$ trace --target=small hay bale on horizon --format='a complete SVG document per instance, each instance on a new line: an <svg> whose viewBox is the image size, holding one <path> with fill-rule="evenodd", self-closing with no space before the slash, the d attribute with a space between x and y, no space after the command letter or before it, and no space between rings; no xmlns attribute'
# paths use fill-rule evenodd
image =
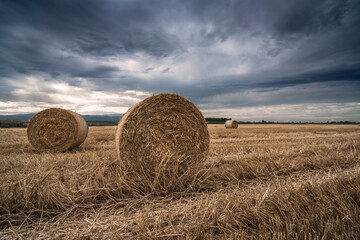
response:
<svg viewBox="0 0 360 240"><path fill-rule="evenodd" d="M163 93L149 97L135 105L126 112L119 122L116 132L116 148L119 156L123 164L126 168L136 172L148 179L154 179L161 175L167 179L184 173L206 159L209 151L209 134L205 119L201 113L195 105L185 98L177 94Z"/></svg>
<svg viewBox="0 0 360 240"><path fill-rule="evenodd" d="M27 129L27 134L29 142L34 148L40 151L45 151L62 152L77 147L86 140L88 129L86 121L78 114L69 110L58 108L49 108L36 113L30 120Z"/></svg>
<svg viewBox="0 0 360 240"><path fill-rule="evenodd" d="M225 123L225 127L228 128L238 128L238 124L237 121L233 120L227 120Z"/></svg>

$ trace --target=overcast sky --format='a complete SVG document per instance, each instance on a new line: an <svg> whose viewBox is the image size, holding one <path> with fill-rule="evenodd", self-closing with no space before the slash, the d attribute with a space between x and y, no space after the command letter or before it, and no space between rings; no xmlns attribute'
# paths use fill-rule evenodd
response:
<svg viewBox="0 0 360 240"><path fill-rule="evenodd" d="M228 117L239 120L316 121L346 120L360 121L360 0L332 0L328 1L300 0L234 0L224 1L166 0L162 1L106 0L22 0L1 0L0 5L0 115L36 112L48 107L59 107L71 109L81 114L100 114L123 113L135 103L153 94L164 92L178 93L196 104L206 117Z"/></svg>

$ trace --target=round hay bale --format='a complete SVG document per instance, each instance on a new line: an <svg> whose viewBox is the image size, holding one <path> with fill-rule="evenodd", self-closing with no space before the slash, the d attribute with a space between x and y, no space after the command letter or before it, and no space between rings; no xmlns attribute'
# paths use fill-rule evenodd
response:
<svg viewBox="0 0 360 240"><path fill-rule="evenodd" d="M206 122L203 116L194 104L180 95L164 93L162 94L154 95L138 103L128 110L119 122L116 132L116 148L122 162L126 167L141 173L148 178L159 174L176 174L183 173L200 162L205 160L209 150L209 134Z"/></svg>
<svg viewBox="0 0 360 240"><path fill-rule="evenodd" d="M48 150L58 152L65 151L76 147L83 143L87 136L88 128L86 121L78 114L71 111L59 108L50 108L39 112L30 119L27 129L27 134L30 144L39 151Z"/></svg>
<svg viewBox="0 0 360 240"><path fill-rule="evenodd" d="M228 128L238 128L238 124L237 121L233 120L227 120L225 123L225 127Z"/></svg>

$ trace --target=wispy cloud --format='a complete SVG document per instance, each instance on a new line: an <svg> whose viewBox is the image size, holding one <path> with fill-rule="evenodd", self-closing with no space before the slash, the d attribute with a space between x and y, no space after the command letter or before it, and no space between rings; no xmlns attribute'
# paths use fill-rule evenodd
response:
<svg viewBox="0 0 360 240"><path fill-rule="evenodd" d="M126 110L139 101L151 95L149 92L144 92L131 90L119 91L100 91L92 89L86 81L82 79L82 84L78 86L72 86L65 82L47 80L43 77L37 76L28 76L22 81L13 81L11 82L16 88L11 92L17 101L0 101L0 114L21 113L27 113L34 112L44 109L42 108L57 107L70 109L83 114L92 114L97 112L102 113L124 113Z"/></svg>

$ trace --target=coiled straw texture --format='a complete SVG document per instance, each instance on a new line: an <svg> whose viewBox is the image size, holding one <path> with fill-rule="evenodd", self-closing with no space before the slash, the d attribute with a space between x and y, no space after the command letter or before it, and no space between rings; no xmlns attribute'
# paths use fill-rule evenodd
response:
<svg viewBox="0 0 360 240"><path fill-rule="evenodd" d="M154 181L162 179L164 181L176 181L175 176L179 176L196 167L197 164L205 160L209 150L209 134L206 122L203 116L195 105L180 95L163 93L149 97L135 105L123 116L118 125L116 132L116 145L117 151L122 162L125 167L141 176L142 181Z"/></svg>
<svg viewBox="0 0 360 240"><path fill-rule="evenodd" d="M39 151L45 151L62 152L77 147L86 140L88 131L88 127L86 122L80 115L69 110L58 108L49 108L38 113L33 116L30 121L27 129L27 133L30 144Z"/></svg>
<svg viewBox="0 0 360 240"><path fill-rule="evenodd" d="M225 127L228 128L238 128L238 124L237 121L233 120L227 120L225 123Z"/></svg>

